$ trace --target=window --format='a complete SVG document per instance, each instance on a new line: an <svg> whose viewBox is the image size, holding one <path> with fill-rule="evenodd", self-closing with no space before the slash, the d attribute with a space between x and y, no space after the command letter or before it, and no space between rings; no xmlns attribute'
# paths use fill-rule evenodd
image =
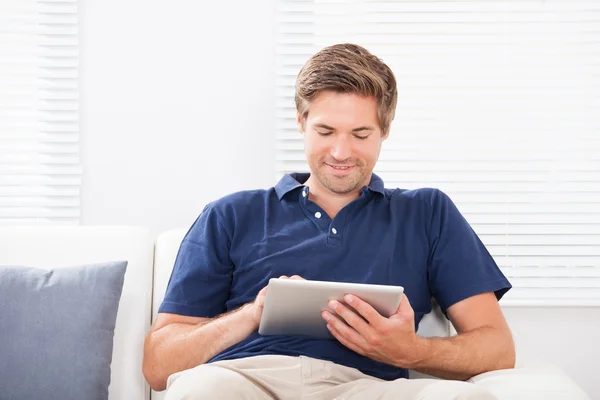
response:
<svg viewBox="0 0 600 400"><path fill-rule="evenodd" d="M297 133L293 99L295 78L301 67L313 53L333 43L352 42L364 46L385 61L397 75L399 95L398 106L390 138L385 143L376 170L388 187L438 187L451 196L514 286L502 304L543 305L600 305L600 29L600 3L576 0L496 1L465 1L279 0L277 18L277 178L290 171L307 171L301 136Z"/></svg>
<svg viewBox="0 0 600 400"><path fill-rule="evenodd" d="M79 218L81 173L78 138L78 6L76 0L3 0L0 4L0 224L43 224L47 223L78 224Z"/></svg>

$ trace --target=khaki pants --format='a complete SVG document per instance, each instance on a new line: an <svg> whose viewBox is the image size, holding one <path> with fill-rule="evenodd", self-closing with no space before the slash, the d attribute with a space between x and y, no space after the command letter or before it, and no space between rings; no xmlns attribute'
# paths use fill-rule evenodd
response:
<svg viewBox="0 0 600 400"><path fill-rule="evenodd" d="M356 400L396 399L409 400L496 400L496 397L477 385L459 381L424 379L386 381L366 375L356 369L343 366L327 361L302 356L296 357L273 355L268 355L216 362L203 365L171 375L168 380L165 400L236 399L260 400L267 399L329 400L333 399Z"/></svg>

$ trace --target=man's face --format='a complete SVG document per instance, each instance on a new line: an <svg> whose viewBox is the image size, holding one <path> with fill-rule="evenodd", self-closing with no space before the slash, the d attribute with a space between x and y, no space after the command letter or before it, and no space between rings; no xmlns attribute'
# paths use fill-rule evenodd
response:
<svg viewBox="0 0 600 400"><path fill-rule="evenodd" d="M363 97L353 94L339 93L327 91L321 93L311 102L304 129L298 115L298 122L299 130L304 133L305 152L312 176L319 183L331 192L339 194L348 194L369 184L372 172L380 153L382 143L385 138L382 133L377 116L377 101L371 97Z"/></svg>

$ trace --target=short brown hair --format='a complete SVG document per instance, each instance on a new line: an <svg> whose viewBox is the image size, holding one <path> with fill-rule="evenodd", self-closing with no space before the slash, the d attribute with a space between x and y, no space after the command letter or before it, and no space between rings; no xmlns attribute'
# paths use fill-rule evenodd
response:
<svg viewBox="0 0 600 400"><path fill-rule="evenodd" d="M383 134L387 133L394 117L397 101L397 89L395 77L390 68L377 57L364 48L355 44L338 44L324 48L310 58L299 72L296 82L295 104L303 126L307 117L310 103L321 91L331 91L354 94L367 97L372 96L377 100L379 123Z"/></svg>

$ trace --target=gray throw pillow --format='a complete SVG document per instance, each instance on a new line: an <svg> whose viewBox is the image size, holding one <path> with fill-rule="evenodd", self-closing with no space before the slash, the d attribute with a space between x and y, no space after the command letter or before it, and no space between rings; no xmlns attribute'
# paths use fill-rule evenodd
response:
<svg viewBox="0 0 600 400"><path fill-rule="evenodd" d="M47 270L27 267L0 266L0 398L8 400L50 399L71 400L106 400L108 396L115 324L127 265L126 261Z"/></svg>

